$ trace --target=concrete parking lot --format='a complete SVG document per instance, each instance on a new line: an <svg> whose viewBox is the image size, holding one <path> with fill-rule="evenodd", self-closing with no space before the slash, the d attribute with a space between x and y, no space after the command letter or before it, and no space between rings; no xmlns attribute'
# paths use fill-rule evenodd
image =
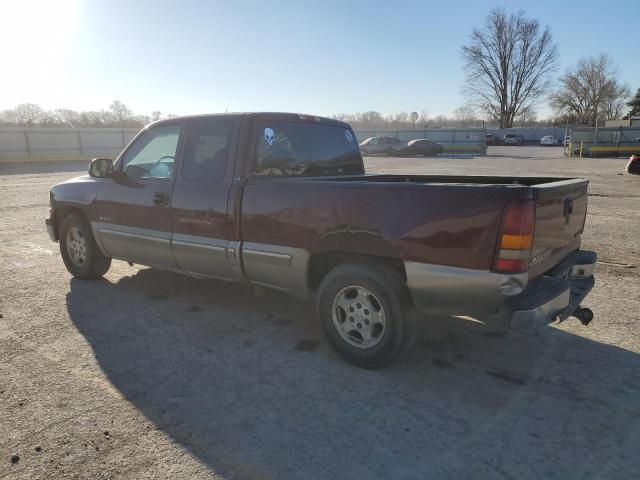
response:
<svg viewBox="0 0 640 480"><path fill-rule="evenodd" d="M329 349L314 318L312 304L272 293L257 297L249 287L189 278L115 261L104 281L72 280L44 229L50 185L83 173L84 164L0 166L0 478L137 478L334 479L381 478L630 479L640 473L640 298L640 178L624 174L624 159L562 159L560 148L492 147L487 157L429 158L366 158L367 172L584 176L591 179L588 216L583 246L598 251L597 284L586 303L596 314L589 328L572 319L544 330L504 334L460 318L423 318L413 354L390 368L371 372L346 365Z"/></svg>

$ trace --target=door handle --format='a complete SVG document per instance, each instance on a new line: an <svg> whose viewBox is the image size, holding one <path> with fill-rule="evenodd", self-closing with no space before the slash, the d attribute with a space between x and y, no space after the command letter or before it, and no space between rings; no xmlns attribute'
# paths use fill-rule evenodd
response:
<svg viewBox="0 0 640 480"><path fill-rule="evenodd" d="M164 192L156 192L154 195L154 200L153 200L155 205L165 206L169 204L169 194Z"/></svg>

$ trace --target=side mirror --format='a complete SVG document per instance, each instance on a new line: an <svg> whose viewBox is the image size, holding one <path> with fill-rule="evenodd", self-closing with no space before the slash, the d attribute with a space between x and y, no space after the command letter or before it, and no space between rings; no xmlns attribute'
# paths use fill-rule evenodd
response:
<svg viewBox="0 0 640 480"><path fill-rule="evenodd" d="M114 176L114 168L112 159L102 158L96 158L91 161L88 172L91 177L100 178L109 178Z"/></svg>

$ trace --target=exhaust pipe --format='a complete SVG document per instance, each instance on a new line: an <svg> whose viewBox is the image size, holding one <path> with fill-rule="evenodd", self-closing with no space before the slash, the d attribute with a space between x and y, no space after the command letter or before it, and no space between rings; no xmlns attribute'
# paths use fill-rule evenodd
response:
<svg viewBox="0 0 640 480"><path fill-rule="evenodd" d="M591 309L579 306L571 315L575 317L580 320L583 325L588 326L593 319L594 315Z"/></svg>

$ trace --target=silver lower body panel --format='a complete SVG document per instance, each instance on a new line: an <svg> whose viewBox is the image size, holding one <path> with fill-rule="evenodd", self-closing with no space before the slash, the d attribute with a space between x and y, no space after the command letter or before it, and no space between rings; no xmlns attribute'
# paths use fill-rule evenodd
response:
<svg viewBox="0 0 640 480"><path fill-rule="evenodd" d="M408 285L416 309L420 311L444 311L451 314L469 315L485 321L515 328L523 328L531 326L545 325L557 319L563 320L569 317L578 307L594 286L595 280L593 275L597 256L593 251L576 250L564 260L549 271L529 281L527 274L513 275L496 274L492 272L424 264L405 262Z"/></svg>

